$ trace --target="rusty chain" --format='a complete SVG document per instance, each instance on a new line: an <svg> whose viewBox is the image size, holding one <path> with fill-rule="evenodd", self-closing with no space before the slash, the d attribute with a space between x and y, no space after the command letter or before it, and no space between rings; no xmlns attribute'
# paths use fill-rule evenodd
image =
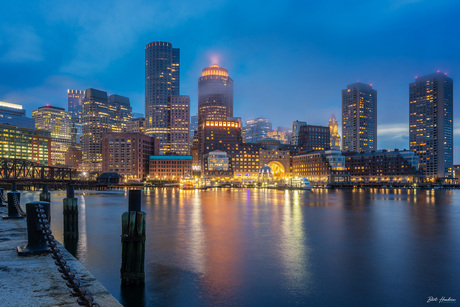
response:
<svg viewBox="0 0 460 307"><path fill-rule="evenodd" d="M15 192L13 195L14 205L19 215L25 217L26 215L26 214L22 209L20 206L17 195Z"/></svg>
<svg viewBox="0 0 460 307"><path fill-rule="evenodd" d="M66 265L66 261L63 257L58 246L50 228L47 217L44 210L42 205L38 204L36 207L36 212L38 216L39 220L40 227L43 235L46 240L46 244L50 249L52 253L52 258L55 259L55 263L58 267L58 271L62 273L61 277L68 282L66 282L67 287L71 288L71 294L76 297L78 297L77 301L79 305L91 307L100 307L100 305L96 303L85 287L81 286L81 281L77 278L75 276L70 267Z"/></svg>

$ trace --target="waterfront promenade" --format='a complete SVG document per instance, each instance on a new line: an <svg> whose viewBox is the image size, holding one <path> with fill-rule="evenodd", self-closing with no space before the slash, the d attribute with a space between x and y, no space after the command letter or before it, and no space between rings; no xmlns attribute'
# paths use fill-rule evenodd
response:
<svg viewBox="0 0 460 307"><path fill-rule="evenodd" d="M51 255L19 257L17 253L16 246L27 243L26 219L1 219L0 224L0 296L2 300L0 305L5 306L78 306L77 298L72 296L69 289L60 275ZM62 245L58 243L61 252L70 267L99 305L103 306L122 306L88 270L65 249ZM0 207L0 215L7 215L7 207Z"/></svg>

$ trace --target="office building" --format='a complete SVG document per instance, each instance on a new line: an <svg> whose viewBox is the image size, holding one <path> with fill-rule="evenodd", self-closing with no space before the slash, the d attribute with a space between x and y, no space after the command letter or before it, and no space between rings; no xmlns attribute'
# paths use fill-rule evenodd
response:
<svg viewBox="0 0 460 307"><path fill-rule="evenodd" d="M152 155L150 158L149 167L150 171L149 174L149 179L154 180L174 180L178 181L185 173L191 174L192 170L192 156L178 156Z"/></svg>
<svg viewBox="0 0 460 307"><path fill-rule="evenodd" d="M119 133L104 133L102 141L102 172L114 172L122 175L125 180L130 181L140 181L146 179L149 174L149 164L150 156L159 154L159 143L157 139L138 132L121 132Z"/></svg>
<svg viewBox="0 0 460 307"><path fill-rule="evenodd" d="M346 182L350 181L350 174L346 168L345 158L339 150L323 150L295 156L293 157L292 162L293 171L294 175L308 178L313 183L318 183L322 184L327 183L342 182Z"/></svg>
<svg viewBox="0 0 460 307"><path fill-rule="evenodd" d="M299 121L297 120L293 122L292 126L292 130L291 145L293 145L297 146L298 144L298 139L301 125L302 126L307 125L307 123L303 121Z"/></svg>
<svg viewBox="0 0 460 307"><path fill-rule="evenodd" d="M271 131L267 133L267 138L270 138L278 140L282 143L280 144L290 144L291 142L291 138L292 132L288 130L279 129L282 127L278 127L278 129L276 130Z"/></svg>
<svg viewBox="0 0 460 307"><path fill-rule="evenodd" d="M372 85L363 84L358 82L347 86L347 89L342 90L342 149L346 152L369 152L377 150L377 91L372 88Z"/></svg>
<svg viewBox="0 0 460 307"><path fill-rule="evenodd" d="M65 158L68 148L72 145L71 142L72 118L70 113L63 108L51 106L47 105L47 106L40 107L32 112L32 116L35 121L35 128L37 129L49 131L51 134L51 165L65 165Z"/></svg>
<svg viewBox="0 0 460 307"><path fill-rule="evenodd" d="M336 150L340 150L341 146L340 145L340 136L338 132L338 122L333 113L329 121L328 126L330 130L330 148Z"/></svg>
<svg viewBox="0 0 460 307"><path fill-rule="evenodd" d="M133 118L127 122L126 125L126 132L138 132L145 133L145 118Z"/></svg>
<svg viewBox="0 0 460 307"><path fill-rule="evenodd" d="M190 139L192 140L195 133L196 132L198 131L198 115L193 115L195 116L191 116L190 123Z"/></svg>
<svg viewBox="0 0 460 307"><path fill-rule="evenodd" d="M73 126L72 129L72 145L80 144L81 140L82 132L82 103L85 96L85 91L79 90L75 90L67 89L68 99L68 110L71 114Z"/></svg>
<svg viewBox="0 0 460 307"><path fill-rule="evenodd" d="M15 126L33 129L35 128L35 122L32 118L26 117L26 111L22 105L1 101L0 102L0 124L7 124Z"/></svg>
<svg viewBox="0 0 460 307"><path fill-rule="evenodd" d="M440 72L416 78L415 82L409 84L409 136L410 148L420 159L420 168L423 173L429 180L433 180L453 177L453 80Z"/></svg>
<svg viewBox="0 0 460 307"><path fill-rule="evenodd" d="M307 153L313 151L318 151L330 149L330 130L328 126L303 125L299 129L298 143L297 147L298 147L299 154Z"/></svg>
<svg viewBox="0 0 460 307"><path fill-rule="evenodd" d="M50 132L41 130L14 126L7 124L0 124L0 158L21 159L26 160L40 164L50 166L51 164L51 136Z"/></svg>
<svg viewBox="0 0 460 307"><path fill-rule="evenodd" d="M65 156L65 165L73 169L79 170L82 163L82 159L83 157L81 147L81 145L73 145L68 148L68 149Z"/></svg>
<svg viewBox="0 0 460 307"><path fill-rule="evenodd" d="M158 138L160 143L160 151L162 154L167 153L169 145L168 140L170 131L168 125L169 118L168 104L168 100L171 95L180 95L180 49L172 47L171 43L158 41L149 43L145 46L145 104L146 134L150 136L154 136Z"/></svg>
<svg viewBox="0 0 460 307"><path fill-rule="evenodd" d="M351 176L351 181L377 183L412 183L420 181L422 175L419 171L419 159L413 151L406 150L398 151L379 150L379 151L368 153L344 153L346 160L346 166Z"/></svg>
<svg viewBox="0 0 460 307"><path fill-rule="evenodd" d="M183 95L171 95L169 99L169 118L168 123L169 129L168 144L166 147L171 154L176 155L190 155L190 138L189 140L190 132L190 100L189 96Z"/></svg>
<svg viewBox="0 0 460 307"><path fill-rule="evenodd" d="M104 133L117 132L123 132L126 128L126 124L131 118L132 112L129 99L125 97L117 95L112 95L108 97L106 92L90 88L86 90L83 105L82 119L83 127L82 144L83 162L82 169L88 171L102 171L102 137Z"/></svg>
<svg viewBox="0 0 460 307"><path fill-rule="evenodd" d="M243 141L246 143L256 143L260 140L267 138L268 133L272 130L272 124L269 119L260 117L258 118L245 121L245 126L242 130Z"/></svg>

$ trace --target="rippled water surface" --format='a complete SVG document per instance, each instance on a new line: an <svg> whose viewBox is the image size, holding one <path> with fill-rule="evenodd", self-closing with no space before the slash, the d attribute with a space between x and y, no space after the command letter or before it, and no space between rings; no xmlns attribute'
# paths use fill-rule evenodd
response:
<svg viewBox="0 0 460 307"><path fill-rule="evenodd" d="M121 262L121 215L127 208L127 191L78 191L80 237L76 247L67 244L68 249L76 248L77 257L114 296L126 306L276 306L299 305L326 306L410 306L426 305L428 296L460 298L460 191L444 190L332 190L290 191L247 189L226 189L202 191L183 191L171 188L144 190L142 209L147 213L147 231L145 265L145 288L121 288L119 274ZM62 200L66 192L52 192L52 230L58 240L63 242ZM23 192L21 203L38 199L37 192Z"/></svg>

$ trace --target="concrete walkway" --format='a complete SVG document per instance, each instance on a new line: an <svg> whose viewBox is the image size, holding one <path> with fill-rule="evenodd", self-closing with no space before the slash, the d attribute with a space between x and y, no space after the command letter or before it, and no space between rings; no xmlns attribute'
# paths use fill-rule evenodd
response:
<svg viewBox="0 0 460 307"><path fill-rule="evenodd" d="M26 219L14 220L5 220L0 218L0 306L78 306L77 299L70 294L70 289L65 285L65 281L61 277L53 260L50 255L19 257L15 248L27 242ZM91 274L88 270L65 249L61 244L58 245L67 263L98 304L111 307L122 306ZM7 215L7 207L0 207L0 215Z"/></svg>

